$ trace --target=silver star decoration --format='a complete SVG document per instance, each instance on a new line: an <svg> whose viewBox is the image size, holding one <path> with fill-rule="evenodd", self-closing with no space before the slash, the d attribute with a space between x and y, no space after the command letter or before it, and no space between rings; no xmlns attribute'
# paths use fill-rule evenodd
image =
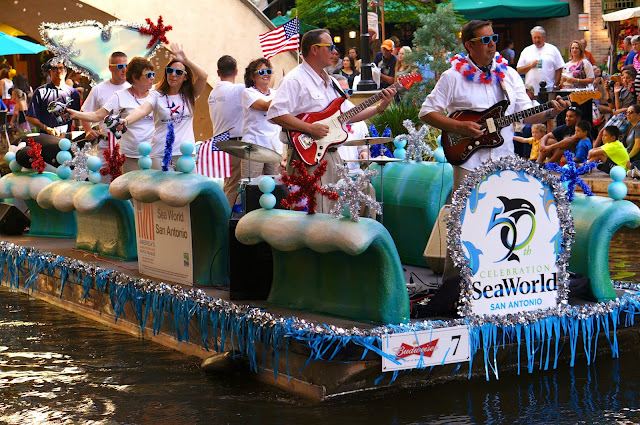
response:
<svg viewBox="0 0 640 425"><path fill-rule="evenodd" d="M52 46L48 49L53 52L55 56L67 62L71 56L79 56L82 52L79 50L73 50L73 45L75 41L75 38L66 43L62 43L62 35L58 40L58 46Z"/></svg>
<svg viewBox="0 0 640 425"><path fill-rule="evenodd" d="M337 184L331 183L324 186L326 189L337 192L342 194L330 212L332 218L339 218L345 206L349 205L350 217L352 221L359 221L362 203L378 214L382 214L382 209L380 203L376 201L373 197L365 193L368 189L371 178L377 176L377 170L368 170L361 174L357 175L355 179L350 176L348 166L336 164L336 170L342 181Z"/></svg>
<svg viewBox="0 0 640 425"><path fill-rule="evenodd" d="M406 136L407 143L406 150L405 161L408 161L412 159L418 162L422 161L424 155L429 156L433 156L433 150L425 141L429 128L427 125L423 125L420 130L416 130L415 126L411 120L407 119L402 122L404 126L409 132Z"/></svg>
<svg viewBox="0 0 640 425"><path fill-rule="evenodd" d="M82 149L78 148L77 143L72 143L70 149L73 156L71 160L66 161L61 165L73 168L72 169L71 179L72 178L79 181L83 181L90 172L87 167L87 159L90 154L92 147L91 143L86 142Z"/></svg>

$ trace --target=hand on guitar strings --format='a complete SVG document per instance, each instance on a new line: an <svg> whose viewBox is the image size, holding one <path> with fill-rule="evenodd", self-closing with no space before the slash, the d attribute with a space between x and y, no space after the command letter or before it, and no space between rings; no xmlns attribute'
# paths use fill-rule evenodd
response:
<svg viewBox="0 0 640 425"><path fill-rule="evenodd" d="M562 100L562 96L557 96L556 99L551 101L553 106L552 113L551 111L552 116L555 116L559 114L563 111L567 109L571 106L571 101L569 100Z"/></svg>
<svg viewBox="0 0 640 425"><path fill-rule="evenodd" d="M381 90L382 101L381 101L380 105L380 109L384 111L388 106L394 99L394 97L397 91L395 88L391 87L390 88L386 88Z"/></svg>
<svg viewBox="0 0 640 425"><path fill-rule="evenodd" d="M306 133L312 137L317 140L321 139L329 134L330 129L328 125L318 122L310 124Z"/></svg>
<svg viewBox="0 0 640 425"><path fill-rule="evenodd" d="M474 121L455 121L456 127L455 132L456 132L461 134L475 139L481 137L484 133L486 128L480 124Z"/></svg>

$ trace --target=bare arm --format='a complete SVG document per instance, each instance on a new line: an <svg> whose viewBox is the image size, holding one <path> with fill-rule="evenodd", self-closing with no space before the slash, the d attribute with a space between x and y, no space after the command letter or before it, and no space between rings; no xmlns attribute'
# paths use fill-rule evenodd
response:
<svg viewBox="0 0 640 425"><path fill-rule="evenodd" d="M319 123L307 123L290 114L285 114L271 119L271 121L280 126L284 129L296 131L308 134L315 139L320 139L329 133L329 128L327 125Z"/></svg>
<svg viewBox="0 0 640 425"><path fill-rule="evenodd" d="M529 124L543 123L547 120L552 118L568 108L571 104L571 102L567 100L561 100L561 96L557 96L555 100L552 100L553 108L544 112L539 113L529 117L523 120L524 123Z"/></svg>
<svg viewBox="0 0 640 425"><path fill-rule="evenodd" d="M634 140L634 144L629 154L629 157L632 158L639 153L640 153L640 138L635 138Z"/></svg>
<svg viewBox="0 0 640 425"><path fill-rule="evenodd" d="M446 131L458 133L475 138L481 137L484 133L479 124L474 121L458 121L435 111L420 117L422 121L432 126Z"/></svg>
<svg viewBox="0 0 640 425"><path fill-rule="evenodd" d="M529 71L538 65L538 60L533 61L528 64L520 67L517 67L517 72L522 75L526 74Z"/></svg>
<svg viewBox="0 0 640 425"><path fill-rule="evenodd" d="M67 110L72 119L78 119L82 120L82 125L86 132L91 131L91 122L99 122L103 120L109 113L105 108L102 107L96 111L88 112L76 111L72 109L67 109Z"/></svg>
<svg viewBox="0 0 640 425"><path fill-rule="evenodd" d="M555 70L554 81L556 85L559 84L560 81L562 76L562 68L559 68Z"/></svg>
<svg viewBox="0 0 640 425"><path fill-rule="evenodd" d="M128 126L131 124L136 122L151 113L154 107L148 102L144 102L141 106L132 111L124 120L123 125Z"/></svg>
<svg viewBox="0 0 640 425"><path fill-rule="evenodd" d="M257 99L254 103L250 105L251 108L262 111L267 111L271 103L271 100L267 101L266 101L262 99Z"/></svg>
<svg viewBox="0 0 640 425"><path fill-rule="evenodd" d="M60 132L52 128L45 125L37 118L29 116L26 116L26 120L33 126L35 126L41 129L49 134L56 136L60 136Z"/></svg>
<svg viewBox="0 0 640 425"><path fill-rule="evenodd" d="M367 108L356 115L349 120L349 123L361 121L365 120L377 114L378 113L382 113L388 106L392 102L396 92L396 88L386 88L381 91L382 99L381 103L377 106L372 106Z"/></svg>

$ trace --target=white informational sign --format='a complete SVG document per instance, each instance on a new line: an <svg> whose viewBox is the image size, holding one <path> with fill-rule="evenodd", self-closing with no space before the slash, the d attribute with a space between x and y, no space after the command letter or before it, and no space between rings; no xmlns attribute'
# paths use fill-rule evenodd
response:
<svg viewBox="0 0 640 425"><path fill-rule="evenodd" d="M190 217L190 206L178 207L171 207L160 201L152 203L144 203L133 200L134 205L138 255L138 265L140 273L161 279L160 280L186 284L193 284L193 266L192 241Z"/></svg>
<svg viewBox="0 0 640 425"><path fill-rule="evenodd" d="M558 283L560 279L557 261L561 251L562 235L555 199L551 189L538 178L520 170L501 170L489 174L471 191L461 218L460 243L472 274L470 285L471 293L471 313L478 315L495 315L516 314L527 311L557 307Z"/></svg>
<svg viewBox="0 0 640 425"><path fill-rule="evenodd" d="M469 329L465 326L455 326L450 327L407 333L382 335L382 351L394 357L398 364L382 356L382 372L390 371L415 368L419 365L422 367L470 361Z"/></svg>
<svg viewBox="0 0 640 425"><path fill-rule="evenodd" d="M367 16L368 22L368 32L370 35L370 40L372 41L377 39L378 37L378 27L379 29L378 17L377 13L373 12L368 12Z"/></svg>

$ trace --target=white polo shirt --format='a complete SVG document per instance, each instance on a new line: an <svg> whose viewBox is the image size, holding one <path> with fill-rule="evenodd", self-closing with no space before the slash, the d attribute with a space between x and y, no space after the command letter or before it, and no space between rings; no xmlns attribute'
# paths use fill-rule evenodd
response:
<svg viewBox="0 0 640 425"><path fill-rule="evenodd" d="M242 94L246 87L244 84L235 84L228 81L220 81L210 93L208 100L210 116L213 126L214 136L231 128L230 137L243 137L243 117Z"/></svg>
<svg viewBox="0 0 640 425"><path fill-rule="evenodd" d="M131 87L131 84L127 82L119 85L114 85L109 79L100 83L91 89L89 95L81 107L81 111L88 112L94 112L103 107L108 100L118 91ZM100 148L105 149L109 147L107 138L103 138L99 143ZM99 124L102 134L108 134L108 130L104 122L100 122Z"/></svg>

